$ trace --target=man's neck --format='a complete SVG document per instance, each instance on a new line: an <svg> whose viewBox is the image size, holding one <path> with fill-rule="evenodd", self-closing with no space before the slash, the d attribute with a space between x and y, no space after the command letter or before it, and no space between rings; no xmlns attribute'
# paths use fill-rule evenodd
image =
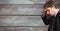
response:
<svg viewBox="0 0 60 31"><path fill-rule="evenodd" d="M59 10L59 9L54 10L56 11L55 13L55 17L56 16Z"/></svg>

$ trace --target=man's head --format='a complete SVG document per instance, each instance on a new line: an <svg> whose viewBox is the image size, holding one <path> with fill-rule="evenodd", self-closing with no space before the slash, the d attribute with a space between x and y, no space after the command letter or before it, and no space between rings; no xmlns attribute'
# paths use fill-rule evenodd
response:
<svg viewBox="0 0 60 31"><path fill-rule="evenodd" d="M57 7L56 3L53 1L48 1L44 4L44 8L48 15L49 14L52 16L55 14Z"/></svg>

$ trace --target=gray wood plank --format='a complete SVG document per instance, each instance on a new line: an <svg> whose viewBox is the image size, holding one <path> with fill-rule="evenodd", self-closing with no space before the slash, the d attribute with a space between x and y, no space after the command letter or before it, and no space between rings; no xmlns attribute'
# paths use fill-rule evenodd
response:
<svg viewBox="0 0 60 31"><path fill-rule="evenodd" d="M0 4L43 4L48 0L0 0Z"/></svg>
<svg viewBox="0 0 60 31"><path fill-rule="evenodd" d="M45 26L40 16L0 16L0 26Z"/></svg>
<svg viewBox="0 0 60 31"><path fill-rule="evenodd" d="M0 31L47 31L48 30L48 26L43 26L39 27L0 27Z"/></svg>
<svg viewBox="0 0 60 31"><path fill-rule="evenodd" d="M44 6L42 5L37 4L39 5L34 4L36 5L32 4L26 4L28 5L24 4L20 5L21 4L16 5L18 4L1 4L0 7L0 15L41 15L41 13L43 9L42 7Z"/></svg>

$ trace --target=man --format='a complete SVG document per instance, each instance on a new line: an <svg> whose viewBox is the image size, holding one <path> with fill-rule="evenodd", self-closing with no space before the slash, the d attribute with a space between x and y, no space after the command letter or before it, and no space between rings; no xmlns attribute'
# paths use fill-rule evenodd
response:
<svg viewBox="0 0 60 31"><path fill-rule="evenodd" d="M43 21L45 25L49 25L48 31L60 31L60 11L57 7L54 1L50 0L52 1L47 1L44 5L44 9L42 13L42 17L41 15Z"/></svg>

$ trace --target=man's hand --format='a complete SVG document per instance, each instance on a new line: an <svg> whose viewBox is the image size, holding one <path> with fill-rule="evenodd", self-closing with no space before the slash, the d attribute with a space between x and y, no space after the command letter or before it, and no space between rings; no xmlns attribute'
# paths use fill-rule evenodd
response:
<svg viewBox="0 0 60 31"><path fill-rule="evenodd" d="M50 13L48 9L44 9L42 13L42 15L49 14Z"/></svg>
<svg viewBox="0 0 60 31"><path fill-rule="evenodd" d="M43 15L47 14L47 10L44 9L42 13L42 15Z"/></svg>

